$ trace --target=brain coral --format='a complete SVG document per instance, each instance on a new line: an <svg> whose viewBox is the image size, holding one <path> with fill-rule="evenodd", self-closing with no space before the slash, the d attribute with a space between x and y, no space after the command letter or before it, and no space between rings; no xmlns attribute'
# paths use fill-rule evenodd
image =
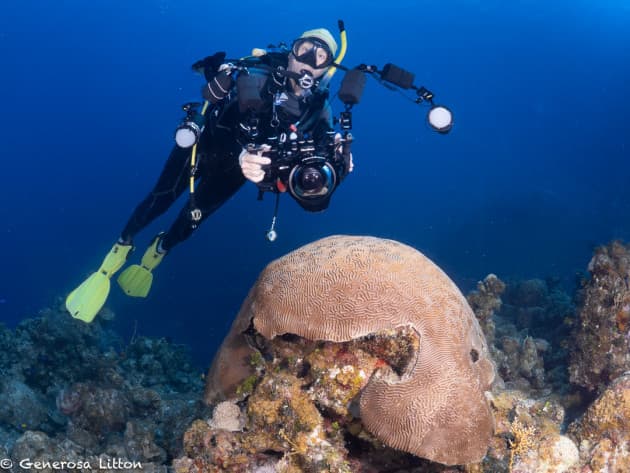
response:
<svg viewBox="0 0 630 473"><path fill-rule="evenodd" d="M250 326L267 339L288 333L312 340L343 342L366 336L377 331L408 327L416 331L420 339L419 349L400 377L387 368L378 370L361 393L360 414L365 427L388 446L445 464L462 464L480 460L485 454L493 432L493 419L483 391L489 390L495 375L494 365L489 356L486 342L474 314L460 291L443 271L418 251L399 242L371 237L331 236L302 247L269 264L263 271L245 302L210 370L206 394L206 400L233 395L236 384L250 373L245 355L248 349L244 333Z"/></svg>

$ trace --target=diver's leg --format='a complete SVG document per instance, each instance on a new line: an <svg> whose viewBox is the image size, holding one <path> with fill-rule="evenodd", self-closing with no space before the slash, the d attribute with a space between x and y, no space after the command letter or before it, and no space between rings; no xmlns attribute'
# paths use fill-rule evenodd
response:
<svg viewBox="0 0 630 473"><path fill-rule="evenodd" d="M120 237L106 256L98 270L67 296L66 307L73 317L89 323L93 320L105 302L110 290L110 279L125 263L132 249L132 239L134 235L167 209L186 188L190 155L190 150L174 147L154 188L144 201L136 208ZM146 295L150 286L150 269L145 268L153 260L143 258L142 266L134 265L134 269L142 267L143 271L122 273L132 290L126 292L131 295Z"/></svg>
<svg viewBox="0 0 630 473"><path fill-rule="evenodd" d="M144 200L137 206L121 233L120 243L131 244L133 237L155 219L166 211L177 199L185 189L189 182L187 178L190 176L190 149L181 148L176 145L171 152L159 178L154 187Z"/></svg>
<svg viewBox="0 0 630 473"><path fill-rule="evenodd" d="M165 254L178 243L188 238L194 230L190 217L190 209L187 204L181 211L169 231L156 236L143 256L140 265L132 265L123 272L118 279L119 284L127 295L139 297L146 297L150 290L153 278L152 270L160 264ZM217 159L208 164L208 173L204 172L195 191L196 203L202 212L202 220L208 217L235 193L245 181L236 158L232 155L232 159L224 159L217 163ZM236 166L232 165L232 161L236 161Z"/></svg>
<svg viewBox="0 0 630 473"><path fill-rule="evenodd" d="M244 183L245 179L238 163L238 159L232 155L227 155L222 158L215 157L200 179L195 192L196 205L202 212L202 221L207 218L239 190ZM179 214L176 220L167 232L161 238L160 247L165 252L171 249L177 244L187 239L194 231L190 218L190 210L187 204Z"/></svg>

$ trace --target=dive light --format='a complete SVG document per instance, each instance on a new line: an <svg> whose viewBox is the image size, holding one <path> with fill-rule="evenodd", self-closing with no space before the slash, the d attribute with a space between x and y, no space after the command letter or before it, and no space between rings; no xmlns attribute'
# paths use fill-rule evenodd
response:
<svg viewBox="0 0 630 473"><path fill-rule="evenodd" d="M197 109L201 104L197 102L193 102L182 105L182 109L186 112L186 115L175 131L175 140L178 146L182 148L187 148L191 147L197 143L205 126L205 118Z"/></svg>

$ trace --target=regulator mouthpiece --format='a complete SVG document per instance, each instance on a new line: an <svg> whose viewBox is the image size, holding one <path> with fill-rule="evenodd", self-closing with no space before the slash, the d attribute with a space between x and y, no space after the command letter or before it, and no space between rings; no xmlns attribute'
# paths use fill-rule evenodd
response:
<svg viewBox="0 0 630 473"><path fill-rule="evenodd" d="M315 81L311 73L305 70L301 70L301 75L297 80L298 85L301 89L308 90L312 88L315 82Z"/></svg>
<svg viewBox="0 0 630 473"><path fill-rule="evenodd" d="M429 124L433 129L439 133L445 134L449 132L452 128L453 124L453 116L451 111L447 108L443 106L433 106L428 113L427 118Z"/></svg>

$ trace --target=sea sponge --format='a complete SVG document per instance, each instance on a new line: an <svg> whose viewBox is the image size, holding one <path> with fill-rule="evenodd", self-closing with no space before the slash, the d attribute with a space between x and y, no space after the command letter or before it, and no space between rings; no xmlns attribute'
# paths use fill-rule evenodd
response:
<svg viewBox="0 0 630 473"><path fill-rule="evenodd" d="M494 427L492 415L484 394L495 378L495 367L489 356L487 344L472 310L459 290L443 271L418 251L399 242L371 237L333 236L311 243L269 264L262 273L244 303L209 372L206 393L206 402L235 395L237 384L254 371L249 361L250 348L245 333L252 334L253 330L267 339L286 334L294 334L307 339L345 343L380 331L407 328L416 332L420 340L419 348L400 376L387 367L377 370L361 393L360 416L366 428L388 446L445 464L461 464L478 461L485 455Z"/></svg>
<svg viewBox="0 0 630 473"><path fill-rule="evenodd" d="M213 412L213 416L209 423L210 426L216 429L220 429L227 430L232 432L239 431L243 428L243 421L240 409L237 405L228 401L224 401L216 405Z"/></svg>

